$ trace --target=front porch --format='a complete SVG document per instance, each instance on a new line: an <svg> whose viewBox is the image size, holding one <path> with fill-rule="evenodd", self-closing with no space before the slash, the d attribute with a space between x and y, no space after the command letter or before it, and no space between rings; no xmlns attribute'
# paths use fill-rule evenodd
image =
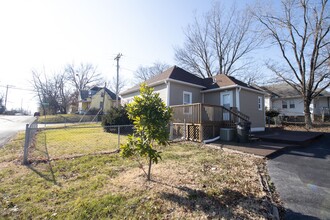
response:
<svg viewBox="0 0 330 220"><path fill-rule="evenodd" d="M173 117L170 132L170 136L173 140L177 139L181 139L190 140L201 142L204 140L210 139L216 137L220 135L220 128L236 128L236 123L244 121L245 122L249 122L249 116L246 115L237 110L237 108L233 107L229 109L222 106L198 103L194 103L196 104L180 105L171 106L173 113Z"/></svg>

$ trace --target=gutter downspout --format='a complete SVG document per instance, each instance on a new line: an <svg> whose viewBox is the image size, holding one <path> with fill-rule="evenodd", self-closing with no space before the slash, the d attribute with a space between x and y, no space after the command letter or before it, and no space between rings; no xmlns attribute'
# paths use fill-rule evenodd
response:
<svg viewBox="0 0 330 220"><path fill-rule="evenodd" d="M240 92L242 88L241 87L237 87L236 90L236 107L239 112L240 110Z"/></svg>
<svg viewBox="0 0 330 220"><path fill-rule="evenodd" d="M165 79L165 83L167 86L166 101L166 105L169 106L170 106L170 81L166 80Z"/></svg>

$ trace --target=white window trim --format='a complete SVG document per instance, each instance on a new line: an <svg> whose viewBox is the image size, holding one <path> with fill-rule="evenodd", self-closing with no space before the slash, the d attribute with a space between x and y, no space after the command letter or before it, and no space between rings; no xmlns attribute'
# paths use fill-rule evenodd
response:
<svg viewBox="0 0 330 220"><path fill-rule="evenodd" d="M263 101L262 96L258 96L258 110L260 110L261 111L263 107Z"/></svg>
<svg viewBox="0 0 330 220"><path fill-rule="evenodd" d="M183 104L192 104L192 92L183 91ZM189 95L190 98L189 103L184 103L185 99L184 101L184 97L185 95Z"/></svg>
<svg viewBox="0 0 330 220"><path fill-rule="evenodd" d="M291 109L295 109L295 103L293 99L290 99L289 102L289 108ZM293 105L293 107L290 106Z"/></svg>
<svg viewBox="0 0 330 220"><path fill-rule="evenodd" d="M192 104L192 92L183 91L183 105L190 104ZM183 114L192 114L192 108L190 107L187 109L190 111L186 111L185 112L186 108L183 109ZM190 99L189 97L189 103L185 103L185 98L184 100L185 95L189 95Z"/></svg>
<svg viewBox="0 0 330 220"><path fill-rule="evenodd" d="M288 109L289 105L288 107L288 100L282 100L281 105L282 110L283 109ZM285 103L286 107L285 108L283 107L284 105L284 101L286 104Z"/></svg>

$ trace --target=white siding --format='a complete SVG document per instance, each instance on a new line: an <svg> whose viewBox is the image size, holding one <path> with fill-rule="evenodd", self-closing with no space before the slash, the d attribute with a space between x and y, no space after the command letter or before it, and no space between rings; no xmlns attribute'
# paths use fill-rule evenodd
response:
<svg viewBox="0 0 330 220"><path fill-rule="evenodd" d="M281 99L273 100L272 105L272 109L279 111L282 114L288 116L303 116L304 114L304 104L302 98L294 98L290 99ZM287 102L287 108L282 108L282 100L286 100ZM295 107L290 109L289 100L293 100Z"/></svg>
<svg viewBox="0 0 330 220"><path fill-rule="evenodd" d="M269 110L270 109L272 109L272 103L270 97L265 97L265 108Z"/></svg>
<svg viewBox="0 0 330 220"><path fill-rule="evenodd" d="M320 97L314 100L315 107L314 112L316 114L322 114L322 109L325 108L329 108L330 101L328 97Z"/></svg>
<svg viewBox="0 0 330 220"><path fill-rule="evenodd" d="M167 99L167 86L166 84L162 84L154 87L154 92L160 93L159 94L160 98L166 103ZM127 94L121 96L122 100L121 101L122 105L124 105L132 101L134 97L140 95L140 93L141 92L137 91L135 92L134 92Z"/></svg>

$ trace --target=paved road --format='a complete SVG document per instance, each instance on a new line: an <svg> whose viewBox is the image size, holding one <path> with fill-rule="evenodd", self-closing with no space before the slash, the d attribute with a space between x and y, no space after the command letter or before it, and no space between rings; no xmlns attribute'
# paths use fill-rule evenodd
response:
<svg viewBox="0 0 330 220"><path fill-rule="evenodd" d="M287 211L285 219L325 219L330 220L330 134L327 134L310 144L308 147L296 149L287 150L267 162L269 174L282 200Z"/></svg>
<svg viewBox="0 0 330 220"><path fill-rule="evenodd" d="M25 129L25 125L28 123L29 123L33 122L34 118L35 117L29 116L6 116L0 115L0 147L1 147L9 141L17 132Z"/></svg>

